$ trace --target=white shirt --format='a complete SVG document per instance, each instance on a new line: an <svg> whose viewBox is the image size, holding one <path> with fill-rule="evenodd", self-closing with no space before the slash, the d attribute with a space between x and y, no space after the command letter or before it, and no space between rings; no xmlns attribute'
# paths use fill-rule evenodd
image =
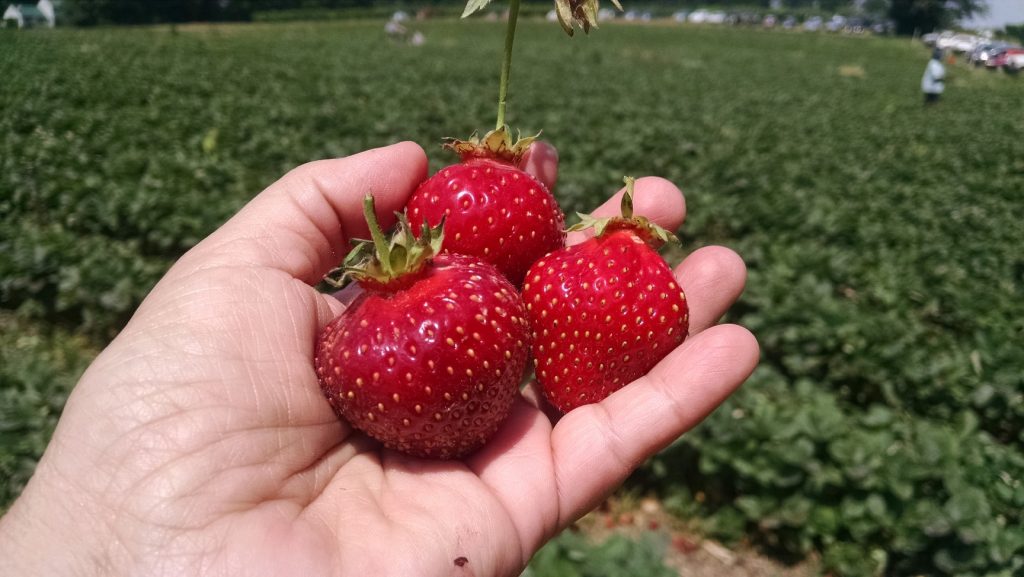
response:
<svg viewBox="0 0 1024 577"><path fill-rule="evenodd" d="M921 84L922 91L926 93L937 94L943 93L944 89L944 85L945 69L942 63L936 59L931 59L927 66L922 79Z"/></svg>

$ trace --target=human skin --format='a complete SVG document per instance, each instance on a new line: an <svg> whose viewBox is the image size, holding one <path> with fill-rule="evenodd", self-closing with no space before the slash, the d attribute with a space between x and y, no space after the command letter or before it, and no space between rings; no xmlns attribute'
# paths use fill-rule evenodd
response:
<svg viewBox="0 0 1024 577"><path fill-rule="evenodd" d="M312 288L342 258L349 238L367 236L360 200L371 190L381 216L397 211L427 174L426 154L414 143L401 143L340 159L318 161L297 168L255 198L223 226L182 257L149 294L125 328L88 368L70 397L56 431L27 488L0 522L0 576L88 575L517 576L538 548L597 504L647 458L697 424L747 378L759 359L756 341L743 327L715 324L741 292L747 275L740 257L723 247L706 247L692 253L674 270L690 304L690 337L645 376L602 401L554 418L529 386L494 439L481 450L460 461L425 461L383 449L338 419L320 393L312 361L316 333L344 310L344 301ZM641 178L636 185L636 212L673 231L686 217L683 196L674 185L660 178ZM557 154L541 142L533 147L524 167L552 188L557 175ZM595 211L599 215L616 214L620 192Z"/></svg>

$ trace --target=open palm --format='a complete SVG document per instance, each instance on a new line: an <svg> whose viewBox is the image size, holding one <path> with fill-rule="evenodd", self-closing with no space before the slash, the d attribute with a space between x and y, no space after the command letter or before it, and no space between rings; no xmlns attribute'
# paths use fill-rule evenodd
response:
<svg viewBox="0 0 1024 577"><path fill-rule="evenodd" d="M511 417L486 447L462 461L425 461L385 450L337 419L319 391L311 360L316 332L344 309L342 302L311 287L338 262L349 237L366 235L359 204L365 192L373 192L381 215L400 209L426 173L426 159L417 145L404 143L338 160L320 161L297 169L257 197L234 218L182 258L150 294L126 328L89 368L71 397L54 438L25 493L0 524L0 574L15 574L477 576L517 575L542 543L594 506L648 456L700 421L749 375L757 361L757 344L744 328L714 324L741 291L746 272L740 259L725 248L705 248L694 253L675 270L691 306L691 337L646 376L598 404L584 406L553 422L531 388L517 402ZM681 193L665 180L649 178L638 181L636 211L673 230L681 224L685 210ZM539 144L526 167L553 185L553 151ZM613 199L597 212L611 212L619 203Z"/></svg>

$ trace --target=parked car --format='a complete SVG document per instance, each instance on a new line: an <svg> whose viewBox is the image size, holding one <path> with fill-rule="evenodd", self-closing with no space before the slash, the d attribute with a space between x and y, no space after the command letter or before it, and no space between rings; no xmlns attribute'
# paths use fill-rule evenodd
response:
<svg viewBox="0 0 1024 577"><path fill-rule="evenodd" d="M997 52L1010 46L1003 43L983 43L970 52L967 61L977 67L985 65L990 58Z"/></svg>
<svg viewBox="0 0 1024 577"><path fill-rule="evenodd" d="M1008 51L1009 56L1007 58L1007 62L1004 67L1006 70L1015 73L1024 70L1024 50L1017 50L1013 51Z"/></svg>
<svg viewBox="0 0 1024 577"><path fill-rule="evenodd" d="M719 11L709 11L700 9L688 14L689 21L693 23L698 23L721 24L725 22L726 18L726 13Z"/></svg>
<svg viewBox="0 0 1024 577"><path fill-rule="evenodd" d="M816 31L820 30L823 24L822 18L818 16L810 16L803 24L803 28L808 31Z"/></svg>
<svg viewBox="0 0 1024 577"><path fill-rule="evenodd" d="M995 69L1001 68L1010 73L1015 73L1024 69L1024 48L1016 47L1012 48L1008 48L1001 52L990 60L985 66Z"/></svg>
<svg viewBox="0 0 1024 577"><path fill-rule="evenodd" d="M959 53L967 53L971 51L978 45L984 42L984 39L976 36L964 34L955 34L947 36L941 36L936 42L935 46L940 49L953 51Z"/></svg>
<svg viewBox="0 0 1024 577"><path fill-rule="evenodd" d="M870 26L870 30L877 35L883 35L892 34L895 29L895 25L889 21L879 22L874 23Z"/></svg>
<svg viewBox="0 0 1024 577"><path fill-rule="evenodd" d="M955 52L962 53L969 53L974 50L977 46L986 42L986 39L981 37L969 35L959 35L955 40L952 47Z"/></svg>
<svg viewBox="0 0 1024 577"><path fill-rule="evenodd" d="M730 23L736 25L758 26L764 21L760 13L744 11L742 12L731 14Z"/></svg>
<svg viewBox="0 0 1024 577"><path fill-rule="evenodd" d="M706 21L707 23L716 24L721 24L725 23L727 16L726 12L717 11L713 11L708 14Z"/></svg>
<svg viewBox="0 0 1024 577"><path fill-rule="evenodd" d="M1011 47L1003 47L995 49L989 53L989 57L984 63L985 69L994 70L998 70L999 66L996 64L999 59L1004 52Z"/></svg>
<svg viewBox="0 0 1024 577"><path fill-rule="evenodd" d="M995 68L1000 68L1010 73L1017 73L1024 70L1024 48L1017 47L1013 48L1008 48L1004 51L1000 52L994 59L992 66Z"/></svg>

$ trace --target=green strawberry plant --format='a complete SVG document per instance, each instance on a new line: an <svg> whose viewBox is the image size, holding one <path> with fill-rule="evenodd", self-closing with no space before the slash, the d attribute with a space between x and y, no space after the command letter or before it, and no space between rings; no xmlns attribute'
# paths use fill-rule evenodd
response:
<svg viewBox="0 0 1024 577"><path fill-rule="evenodd" d="M530 20L525 5L517 28L522 47L513 104L560 147L559 203L565 211L591 210L623 173L661 174L684 187L689 211L683 245L724 244L742 254L750 270L746 293L729 319L750 327L763 347L762 367L735 399L648 467L652 486L718 536L752 541L787 556L818 555L839 575L969 575L1020 574L1024 427L1022 270L1024 158L1020 151L1019 83L964 69L944 109L927 115L906 96L906 79L920 76L921 51L904 41L691 27L604 25L599 43L564 40L555 27ZM145 28L0 34L0 312L18 323L0 341L5 443L0 443L2 501L9 504L31 469L78 372L119 328L170 263L281 174L308 159L340 156L404 137L427 143L442 135L472 131L470 120L491 115L492 64L503 57L493 40L498 24L437 21L422 24L429 42L416 50L388 45L377 21L291 24L184 31ZM853 61L864 66L864 79L841 77L835 67ZM217 127L216 147L202 144Z"/></svg>

